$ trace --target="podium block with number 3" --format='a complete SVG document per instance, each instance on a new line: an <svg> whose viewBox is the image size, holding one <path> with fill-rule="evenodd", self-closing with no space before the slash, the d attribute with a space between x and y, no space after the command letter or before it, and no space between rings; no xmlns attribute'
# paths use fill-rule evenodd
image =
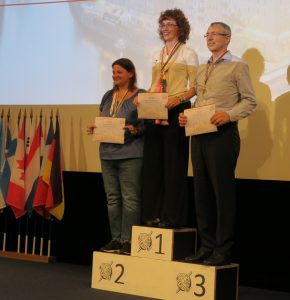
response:
<svg viewBox="0 0 290 300"><path fill-rule="evenodd" d="M190 264L183 262L170 261L126 256L123 255L94 252L93 263L92 284L92 288L122 293L137 295L159 299L209 300L237 300L237 294L238 265L233 264L221 267L210 267L197 264Z"/></svg>

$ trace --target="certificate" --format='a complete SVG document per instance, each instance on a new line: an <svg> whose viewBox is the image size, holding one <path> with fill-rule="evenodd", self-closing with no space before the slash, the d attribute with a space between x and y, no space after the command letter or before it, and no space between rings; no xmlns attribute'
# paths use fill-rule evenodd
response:
<svg viewBox="0 0 290 300"><path fill-rule="evenodd" d="M96 128L94 129L93 138L94 141L98 141L108 143L124 144L124 137L125 129L124 131L125 122L125 118L102 117L96 117L95 120L95 124Z"/></svg>
<svg viewBox="0 0 290 300"><path fill-rule="evenodd" d="M186 136L196 135L206 133L213 132L217 131L217 126L211 123L210 120L212 116L215 112L215 104L210 104L212 105L207 105L189 109L184 110L184 115L187 116L187 123L185 127L185 132Z"/></svg>
<svg viewBox="0 0 290 300"><path fill-rule="evenodd" d="M168 110L165 106L168 100L168 94L166 93L139 93L138 95L138 99L139 105L137 106L138 118L141 119L168 119Z"/></svg>

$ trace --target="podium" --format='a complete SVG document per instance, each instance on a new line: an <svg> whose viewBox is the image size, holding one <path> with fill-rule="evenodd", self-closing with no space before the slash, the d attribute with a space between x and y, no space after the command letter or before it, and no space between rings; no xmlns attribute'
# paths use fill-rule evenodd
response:
<svg viewBox="0 0 290 300"><path fill-rule="evenodd" d="M237 300L238 288L238 264L233 264L217 267L186 263L181 256L185 253L188 255L193 253L196 245L196 230L191 228L178 230L170 229L162 229L138 226L134 226L132 230L132 243L131 256L99 252L95 251L93 255L92 288L109 291L154 298L154 299L215 300Z"/></svg>
<svg viewBox="0 0 290 300"><path fill-rule="evenodd" d="M170 260L168 261L182 259L187 256L196 253L196 249L197 237L196 229L190 228L176 229L174 230L170 229L166 229L147 227L137 226L133 226L132 231L132 242L131 255L133 256L153 259Z"/></svg>

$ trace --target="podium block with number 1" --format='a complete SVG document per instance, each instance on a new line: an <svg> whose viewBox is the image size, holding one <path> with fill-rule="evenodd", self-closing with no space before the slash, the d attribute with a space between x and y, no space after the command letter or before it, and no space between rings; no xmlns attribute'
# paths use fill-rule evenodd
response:
<svg viewBox="0 0 290 300"><path fill-rule="evenodd" d="M196 252L196 230L192 228L174 229L164 229L158 228L137 226L133 226L132 233L132 243L131 254L132 256L155 259L167 260L171 261L181 259Z"/></svg>

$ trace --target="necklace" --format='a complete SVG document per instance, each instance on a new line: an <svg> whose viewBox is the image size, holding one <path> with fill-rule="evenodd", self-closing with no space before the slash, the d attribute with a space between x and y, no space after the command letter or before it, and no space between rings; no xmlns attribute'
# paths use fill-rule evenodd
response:
<svg viewBox="0 0 290 300"><path fill-rule="evenodd" d="M224 53L222 53L214 63L211 63L210 60L208 62L206 68L204 83L203 94L206 92L206 85L211 74L216 65L221 62L222 58L228 51L227 49Z"/></svg>
<svg viewBox="0 0 290 300"><path fill-rule="evenodd" d="M161 58L160 56L160 83L162 88L162 92L166 92L166 88L167 84L165 74L165 68L169 62L180 46L182 44L179 42L177 42L169 54L165 62L164 61L164 55L166 50L166 46L164 46L160 54Z"/></svg>
<svg viewBox="0 0 290 300"><path fill-rule="evenodd" d="M129 91L129 89L127 89L126 93L124 95L121 100L118 101L118 98L119 94L118 90L114 92L113 97L112 103L110 109L110 117L116 117L126 97Z"/></svg>
<svg viewBox="0 0 290 300"><path fill-rule="evenodd" d="M161 52L161 73L162 77L164 74L163 72L165 67L168 63L181 44L180 42L177 42L174 46L170 53L169 53L168 57L164 63L164 54L166 50L166 47L164 46Z"/></svg>

